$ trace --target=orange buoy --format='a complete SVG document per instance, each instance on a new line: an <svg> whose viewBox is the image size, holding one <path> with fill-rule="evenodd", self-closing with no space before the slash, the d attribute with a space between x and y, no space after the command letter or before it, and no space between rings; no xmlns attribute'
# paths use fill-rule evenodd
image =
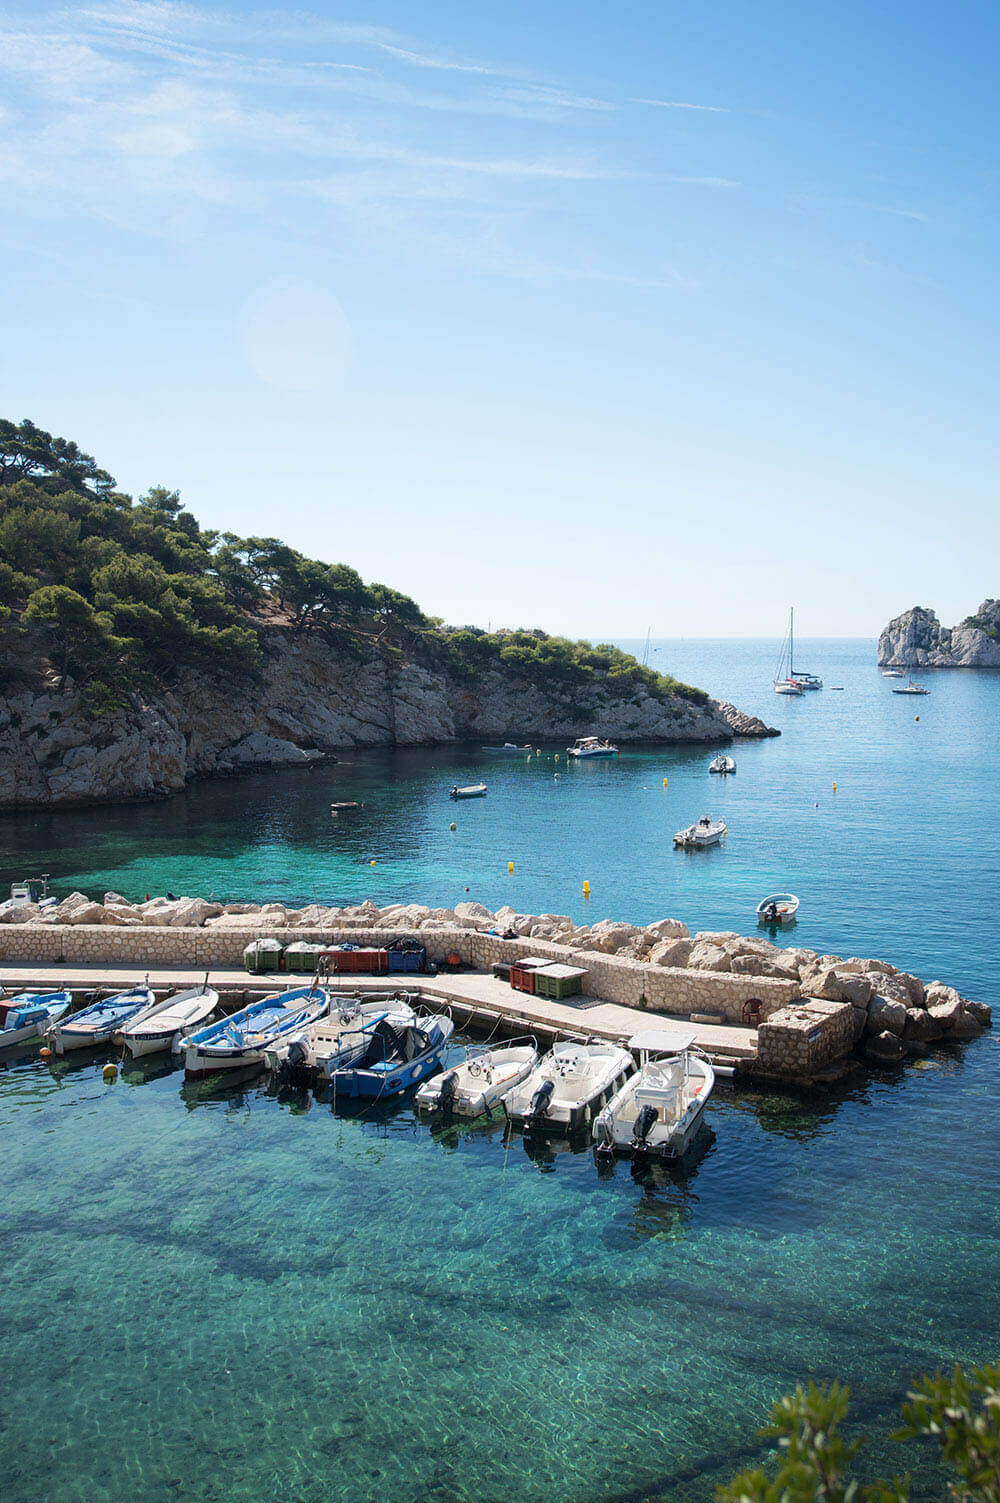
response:
<svg viewBox="0 0 1000 1503"><path fill-rule="evenodd" d="M39 1057L44 1060L49 1060L52 1056L52 1051L49 1047L45 1046L39 1050Z"/></svg>

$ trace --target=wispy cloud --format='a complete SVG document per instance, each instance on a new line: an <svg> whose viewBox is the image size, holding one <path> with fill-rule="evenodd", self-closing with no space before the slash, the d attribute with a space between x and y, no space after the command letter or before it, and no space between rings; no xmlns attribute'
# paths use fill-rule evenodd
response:
<svg viewBox="0 0 1000 1503"><path fill-rule="evenodd" d="M730 108L719 106L677 101L643 98L638 98L631 101L633 103L664 109L674 109L714 113L731 113Z"/></svg>

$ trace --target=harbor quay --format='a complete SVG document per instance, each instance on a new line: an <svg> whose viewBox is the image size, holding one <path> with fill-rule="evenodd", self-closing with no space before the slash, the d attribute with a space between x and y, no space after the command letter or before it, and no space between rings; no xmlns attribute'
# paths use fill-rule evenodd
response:
<svg viewBox="0 0 1000 1503"><path fill-rule="evenodd" d="M459 1024L498 1033L532 1030L551 1041L588 1038L623 1041L659 1020L684 1023L720 1070L751 1079L803 1084L834 1080L857 1063L899 1064L939 1043L966 1042L992 1025L991 1009L940 982L926 983L884 961L830 956L778 947L765 938L714 932L690 936L682 922L668 918L642 928L609 920L554 938L542 932L559 916L526 916L469 902L448 910L366 903L352 909L289 909L279 904L212 904L200 899L156 898L137 906L112 893L101 904L76 893L53 907L0 904L0 980L7 991L50 984L83 993L115 988L148 974L151 988L170 991L209 974L230 1007L282 985L282 972L315 968L312 957L345 948L379 957L404 946L421 953L422 974L400 975L352 973L335 977L337 987L364 990L404 985L449 1008ZM574 977L571 996L559 985L547 996L510 985L510 979L533 966Z"/></svg>

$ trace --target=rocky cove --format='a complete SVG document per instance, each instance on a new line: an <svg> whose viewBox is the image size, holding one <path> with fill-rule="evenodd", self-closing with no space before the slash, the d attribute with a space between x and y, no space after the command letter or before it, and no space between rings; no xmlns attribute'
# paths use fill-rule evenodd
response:
<svg viewBox="0 0 1000 1503"><path fill-rule="evenodd" d="M72 679L57 688L40 684L0 696L0 811L70 807L170 795L192 780L269 767L302 766L332 758L345 749L430 746L465 740L556 739L562 743L592 730L623 743L723 743L737 736L760 737L779 733L724 702L658 694L642 683L617 689L606 677L584 686L543 686L513 669L489 669L472 682L431 662L373 655L362 661L341 652L326 639L278 627L261 633L265 668L253 685L201 671L184 671L169 688L133 695L128 706L95 716Z"/></svg>
<svg viewBox="0 0 1000 1503"><path fill-rule="evenodd" d="M6 965L192 966L242 968L244 948L257 937L273 937L285 945L306 941L384 946L400 939L417 939L434 961L457 953L464 965L481 969L531 953L585 968L584 994L628 1008L744 1027L756 1053L748 1074L800 1081L818 1078L853 1051L886 1066L926 1054L930 1046L970 1041L992 1025L991 1009L938 980L927 982L883 959L821 955L807 948L777 946L762 935L744 936L727 930L690 933L683 921L667 918L642 926L607 918L579 926L566 916L521 914L508 905L493 912L478 902L463 901L448 909L406 904L290 908L280 903L213 903L197 897L153 898L138 904L110 891L99 902L77 891L51 908L8 902L0 905L0 960Z"/></svg>

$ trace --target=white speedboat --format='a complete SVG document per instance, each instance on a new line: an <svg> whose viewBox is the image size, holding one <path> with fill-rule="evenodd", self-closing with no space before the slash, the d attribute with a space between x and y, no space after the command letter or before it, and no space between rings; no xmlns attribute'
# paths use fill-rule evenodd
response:
<svg viewBox="0 0 1000 1503"><path fill-rule="evenodd" d="M725 754L719 754L710 763L708 769L710 773L723 774L732 774L736 772L736 762L732 757Z"/></svg>
<svg viewBox="0 0 1000 1503"><path fill-rule="evenodd" d="M630 1047L639 1060L639 1071L625 1082L594 1121L593 1134L598 1146L607 1152L672 1160L680 1158L689 1147L698 1130L716 1079L711 1064L700 1052L693 1052L694 1032L664 1029L639 1032L630 1041Z"/></svg>
<svg viewBox="0 0 1000 1503"><path fill-rule="evenodd" d="M205 985L168 996L140 1019L129 1021L114 1034L115 1041L122 1043L132 1058L178 1047L183 1037L208 1021L219 1004L219 993Z"/></svg>
<svg viewBox="0 0 1000 1503"><path fill-rule="evenodd" d="M592 735L578 738L572 747L567 748L567 755L575 760L594 758L605 758L618 755L618 747L605 738L601 738Z"/></svg>
<svg viewBox="0 0 1000 1503"><path fill-rule="evenodd" d="M144 986L130 989L94 1003L67 1019L58 1021L48 1027L45 1034L46 1043L60 1056L71 1050L89 1047L108 1042L128 1022L138 1022L151 1013L157 1005L151 988Z"/></svg>
<svg viewBox="0 0 1000 1503"><path fill-rule="evenodd" d="M887 669L882 671L882 676L885 678L901 678L905 676L902 670L892 669Z"/></svg>
<svg viewBox="0 0 1000 1503"><path fill-rule="evenodd" d="M795 681L788 678L774 681L774 692L780 695L801 697L804 692L802 686Z"/></svg>
<svg viewBox="0 0 1000 1503"><path fill-rule="evenodd" d="M711 816L706 815L701 817L695 824L680 830L673 835L674 847L699 848L714 845L720 842L727 832L727 826L724 820L713 820Z"/></svg>
<svg viewBox="0 0 1000 1503"><path fill-rule="evenodd" d="M529 744L519 745L505 741L504 745L483 745L481 749L484 753L495 755L524 755L534 750Z"/></svg>
<svg viewBox="0 0 1000 1503"><path fill-rule="evenodd" d="M26 992L0 1000L0 1049L29 1041L45 1032L49 1026L56 1022L71 1009L73 998L69 990L36 993Z"/></svg>
<svg viewBox="0 0 1000 1503"><path fill-rule="evenodd" d="M511 1090L526 1078L538 1064L538 1052L534 1040L516 1040L484 1048L472 1047L463 1061L421 1085L414 1097L417 1107L426 1111L442 1111L465 1117L477 1117L489 1111Z"/></svg>
<svg viewBox="0 0 1000 1503"><path fill-rule="evenodd" d="M635 1062L628 1050L612 1043L593 1042L589 1043L563 1043L555 1047L528 1076L504 1097L503 1104L508 1119L529 1129L547 1129L551 1127L581 1128L586 1126L635 1070Z"/></svg>
<svg viewBox="0 0 1000 1503"><path fill-rule="evenodd" d="M472 799L486 796L488 790L486 785L481 783L474 785L460 786L456 785L451 788L449 796L454 800Z"/></svg>
<svg viewBox="0 0 1000 1503"><path fill-rule="evenodd" d="M800 903L798 896L790 893L774 893L764 898L757 906L756 911L758 923L768 925L791 923L795 920Z"/></svg>
<svg viewBox="0 0 1000 1503"><path fill-rule="evenodd" d="M310 1077L314 1075L329 1079L333 1072L360 1061L371 1041L370 1031L375 1022L385 1019L400 1026L415 1022L417 994L412 993L334 995L330 1011L298 1031L276 1040L263 1052L267 1070L286 1078Z"/></svg>
<svg viewBox="0 0 1000 1503"><path fill-rule="evenodd" d="M192 1079L232 1069L259 1068L263 1066L265 1050L283 1037L300 1032L305 1026L325 1014L330 1004L330 993L316 984L264 997L235 1014L185 1036L182 1042L186 1077Z"/></svg>

